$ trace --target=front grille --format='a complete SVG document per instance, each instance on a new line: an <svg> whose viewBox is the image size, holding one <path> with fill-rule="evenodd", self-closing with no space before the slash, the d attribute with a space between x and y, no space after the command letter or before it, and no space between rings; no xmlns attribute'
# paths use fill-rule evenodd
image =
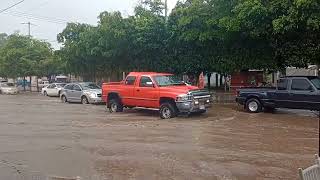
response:
<svg viewBox="0 0 320 180"><path fill-rule="evenodd" d="M97 97L101 97L102 95L101 94L97 94Z"/></svg>
<svg viewBox="0 0 320 180"><path fill-rule="evenodd" d="M190 93L194 98L195 99L209 98L211 97L211 93L210 95L209 91L205 90L192 90L194 91L190 91Z"/></svg>
<svg viewBox="0 0 320 180"><path fill-rule="evenodd" d="M192 90L194 91L190 91L190 93L193 97L193 99L201 104L205 104L213 102L212 101L212 96L209 91L205 90Z"/></svg>

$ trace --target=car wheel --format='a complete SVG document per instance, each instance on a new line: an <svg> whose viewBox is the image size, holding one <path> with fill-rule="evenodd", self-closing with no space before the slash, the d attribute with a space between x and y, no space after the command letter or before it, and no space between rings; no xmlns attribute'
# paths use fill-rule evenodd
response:
<svg viewBox="0 0 320 180"><path fill-rule="evenodd" d="M47 92L45 90L44 92L44 96L48 96Z"/></svg>
<svg viewBox="0 0 320 180"><path fill-rule="evenodd" d="M118 112L122 112L123 110L123 106L118 99L111 99L108 103L108 105L110 113Z"/></svg>
<svg viewBox="0 0 320 180"><path fill-rule="evenodd" d="M81 101L82 104L89 104L89 102L86 96L82 96Z"/></svg>
<svg viewBox="0 0 320 180"><path fill-rule="evenodd" d="M256 113L261 112L262 108L262 106L259 100L255 98L251 98L253 99L249 99L246 103L246 110L251 113Z"/></svg>
<svg viewBox="0 0 320 180"><path fill-rule="evenodd" d="M175 106L171 103L165 103L161 104L159 112L160 113L160 117L163 119L168 119L173 118L177 116L177 111Z"/></svg>
<svg viewBox="0 0 320 180"><path fill-rule="evenodd" d="M67 96L63 95L61 96L61 100L63 103L67 103L68 102L66 97Z"/></svg>

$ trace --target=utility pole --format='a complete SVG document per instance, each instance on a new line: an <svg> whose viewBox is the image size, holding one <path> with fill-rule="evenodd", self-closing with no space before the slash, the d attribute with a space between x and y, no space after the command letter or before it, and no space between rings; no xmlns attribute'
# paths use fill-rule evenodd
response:
<svg viewBox="0 0 320 180"><path fill-rule="evenodd" d="M32 25L35 26L37 25L30 23L32 22L27 22L25 23L20 23L23 24L28 25L28 37L31 38L31 27Z"/></svg>
<svg viewBox="0 0 320 180"><path fill-rule="evenodd" d="M165 18L167 21L168 11L167 0L165 0Z"/></svg>
<svg viewBox="0 0 320 180"><path fill-rule="evenodd" d="M20 24L28 25L28 37L30 40L30 44L31 42L31 27L32 25L35 26L37 25L33 24L29 21L30 22L22 23ZM30 74L29 78L30 82L30 93L32 90L32 86L31 85L32 81L32 77ZM25 80L26 82L25 77L24 75L24 82L23 86L24 84L23 88L24 86L24 91L26 91L26 86L25 88L26 84Z"/></svg>

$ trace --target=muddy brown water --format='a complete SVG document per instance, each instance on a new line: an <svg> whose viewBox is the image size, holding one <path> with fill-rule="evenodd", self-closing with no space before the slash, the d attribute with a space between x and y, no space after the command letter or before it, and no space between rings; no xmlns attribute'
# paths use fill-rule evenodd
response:
<svg viewBox="0 0 320 180"><path fill-rule="evenodd" d="M298 167L304 168L314 163L313 159L318 150L318 124L316 115L310 111L290 110L279 110L273 113L248 114L234 104L221 105L215 104L207 114L199 116L195 115L188 118L181 117L170 120L160 120L156 111L136 110L126 110L122 113L112 114L105 111L105 107L100 105L63 104L56 98L49 98L34 94L25 94L16 96L0 95L0 179L8 180L23 179L33 179L50 175L62 177L74 177L79 176L86 180L123 179L142 180L161 179L187 180L202 179L213 180L288 179L298 179Z"/></svg>

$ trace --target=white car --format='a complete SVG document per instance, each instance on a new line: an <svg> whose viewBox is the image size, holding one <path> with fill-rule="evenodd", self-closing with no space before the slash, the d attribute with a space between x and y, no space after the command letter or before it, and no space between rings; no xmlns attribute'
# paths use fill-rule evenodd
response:
<svg viewBox="0 0 320 180"><path fill-rule="evenodd" d="M4 83L0 83L0 94L18 94L18 92L19 92L17 88L14 84L15 83L11 83L5 82Z"/></svg>
<svg viewBox="0 0 320 180"><path fill-rule="evenodd" d="M41 81L42 82L39 82L38 86L40 87L38 88L43 88L49 85L50 85L49 81Z"/></svg>
<svg viewBox="0 0 320 180"><path fill-rule="evenodd" d="M41 93L45 96L56 96L60 97L60 95L64 86L67 84L63 83L54 83L52 84L51 84L42 88Z"/></svg>

